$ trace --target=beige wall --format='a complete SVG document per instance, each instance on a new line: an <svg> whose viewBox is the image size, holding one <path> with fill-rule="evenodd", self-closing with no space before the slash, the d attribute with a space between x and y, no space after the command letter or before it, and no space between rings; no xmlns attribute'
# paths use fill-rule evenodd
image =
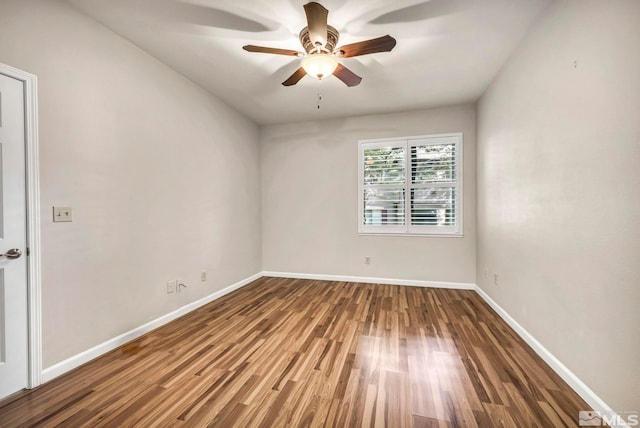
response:
<svg viewBox="0 0 640 428"><path fill-rule="evenodd" d="M611 1L573 0L554 3L478 103L478 284L611 407L617 410L640 410L640 32L640 1ZM493 285L493 273L498 273L498 285Z"/></svg>
<svg viewBox="0 0 640 428"><path fill-rule="evenodd" d="M49 366L260 271L260 205L258 128L228 106L121 38L58 1L2 0L0 7L0 61L39 76L43 289L44 367ZM73 206L73 223L51 223L51 206ZM181 295L166 295L166 281L178 278L189 286ZM208 270L209 281L200 283L200 270Z"/></svg>
<svg viewBox="0 0 640 428"><path fill-rule="evenodd" d="M471 283L475 280L475 109L472 105L404 113L358 117L313 122L266 126L261 131L263 242L263 268L267 271L358 276ZM357 140L366 139L443 133L464 132L464 238L358 236L357 231ZM364 256L371 256L371 265L364 265Z"/></svg>

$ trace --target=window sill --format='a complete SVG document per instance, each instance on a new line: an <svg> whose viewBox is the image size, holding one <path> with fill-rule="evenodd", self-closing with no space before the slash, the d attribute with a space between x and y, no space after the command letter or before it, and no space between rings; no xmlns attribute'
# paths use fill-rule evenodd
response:
<svg viewBox="0 0 640 428"><path fill-rule="evenodd" d="M427 234L405 233L385 233L363 232L358 232L358 236L379 236L402 237L419 237L442 238L464 238L464 234L453 234L455 233L447 234Z"/></svg>

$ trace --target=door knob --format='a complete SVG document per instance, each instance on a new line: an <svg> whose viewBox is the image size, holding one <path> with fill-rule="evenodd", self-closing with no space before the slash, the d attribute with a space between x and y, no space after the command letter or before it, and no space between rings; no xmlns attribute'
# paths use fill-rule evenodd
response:
<svg viewBox="0 0 640 428"><path fill-rule="evenodd" d="M9 259L15 259L19 258L22 254L22 252L21 250L16 248L11 248L13 249L9 249L6 253L2 254L0 254L0 256L3 256Z"/></svg>

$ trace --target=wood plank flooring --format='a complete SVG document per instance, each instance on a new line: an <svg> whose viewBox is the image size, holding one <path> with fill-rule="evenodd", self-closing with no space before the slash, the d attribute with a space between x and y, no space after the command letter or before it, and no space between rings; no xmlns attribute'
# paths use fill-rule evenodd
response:
<svg viewBox="0 0 640 428"><path fill-rule="evenodd" d="M590 409L474 292L384 285L271 278L263 278L191 313L34 390L22 392L0 403L0 427L160 426L165 427L461 427L548 427L577 426L578 411Z"/></svg>

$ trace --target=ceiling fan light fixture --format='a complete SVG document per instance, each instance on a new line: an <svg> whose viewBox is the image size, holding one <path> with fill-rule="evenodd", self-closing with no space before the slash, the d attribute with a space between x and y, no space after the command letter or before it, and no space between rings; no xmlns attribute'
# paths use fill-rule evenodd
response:
<svg viewBox="0 0 640 428"><path fill-rule="evenodd" d="M318 53L314 54L310 54L303 59L301 65L306 73L318 79L321 79L332 74L338 66L338 61L331 55L323 53Z"/></svg>

